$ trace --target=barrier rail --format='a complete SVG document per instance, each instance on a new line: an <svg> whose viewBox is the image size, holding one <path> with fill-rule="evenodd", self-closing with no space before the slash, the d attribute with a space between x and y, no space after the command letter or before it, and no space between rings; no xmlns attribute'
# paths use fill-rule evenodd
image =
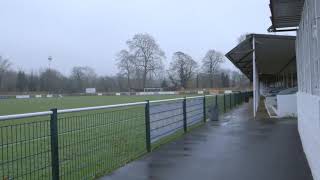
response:
<svg viewBox="0 0 320 180"><path fill-rule="evenodd" d="M201 96L123 104L61 110L53 109L49 111L5 116L0 116L0 179L92 179L112 171L154 149L176 137L185 133L206 122L213 108L218 107L220 113L226 112L242 103L251 93L245 93Z"/></svg>

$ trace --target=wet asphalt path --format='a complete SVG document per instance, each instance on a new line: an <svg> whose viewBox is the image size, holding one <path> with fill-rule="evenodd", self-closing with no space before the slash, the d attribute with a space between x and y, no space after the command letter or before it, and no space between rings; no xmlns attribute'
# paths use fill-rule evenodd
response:
<svg viewBox="0 0 320 180"><path fill-rule="evenodd" d="M261 121L252 119L251 104L245 104L229 113L224 116L219 123L209 122L205 125L193 131L176 141L163 146L159 149L117 170L113 173L102 178L104 180L146 180L150 179L155 180L307 180L312 179L311 175L301 144L297 129L297 124L295 120L265 120Z"/></svg>

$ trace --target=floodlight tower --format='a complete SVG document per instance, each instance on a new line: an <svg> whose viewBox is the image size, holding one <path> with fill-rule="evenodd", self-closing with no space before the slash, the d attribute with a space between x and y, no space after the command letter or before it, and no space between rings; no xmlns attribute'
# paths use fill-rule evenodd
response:
<svg viewBox="0 0 320 180"><path fill-rule="evenodd" d="M49 72L51 69L52 56L50 56L48 57L49 65Z"/></svg>

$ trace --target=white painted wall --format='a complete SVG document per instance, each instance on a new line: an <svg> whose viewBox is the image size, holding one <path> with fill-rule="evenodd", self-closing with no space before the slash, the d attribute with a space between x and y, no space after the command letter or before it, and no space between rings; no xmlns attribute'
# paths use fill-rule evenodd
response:
<svg viewBox="0 0 320 180"><path fill-rule="evenodd" d="M86 88L85 91L86 94L95 94L96 92L96 88Z"/></svg>
<svg viewBox="0 0 320 180"><path fill-rule="evenodd" d="M290 94L288 95L277 95L277 115L280 117L297 117L297 95L295 94Z"/></svg>
<svg viewBox="0 0 320 180"><path fill-rule="evenodd" d="M16 99L29 99L30 97L30 95L16 95Z"/></svg>
<svg viewBox="0 0 320 180"><path fill-rule="evenodd" d="M298 112L298 128L300 136L306 156L308 160L313 176L314 180L320 180L320 97L313 95L305 93L300 92L297 94Z"/></svg>
<svg viewBox="0 0 320 180"><path fill-rule="evenodd" d="M141 96L148 95L173 95L178 94L178 92L170 91L163 91L159 92L137 92L136 95L143 95Z"/></svg>
<svg viewBox="0 0 320 180"><path fill-rule="evenodd" d="M297 60L298 82L299 92L297 97L298 111L298 123L299 131L305 153L307 157L313 176L314 180L320 180L320 104L320 50L320 0L306 0L304 6L300 23L299 28L297 32L296 49Z"/></svg>

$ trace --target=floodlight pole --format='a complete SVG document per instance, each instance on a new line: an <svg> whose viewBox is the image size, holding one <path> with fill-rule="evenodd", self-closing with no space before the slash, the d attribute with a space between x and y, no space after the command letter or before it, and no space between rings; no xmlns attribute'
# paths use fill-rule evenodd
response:
<svg viewBox="0 0 320 180"><path fill-rule="evenodd" d="M50 56L48 57L49 65L49 72L51 69L52 56Z"/></svg>

